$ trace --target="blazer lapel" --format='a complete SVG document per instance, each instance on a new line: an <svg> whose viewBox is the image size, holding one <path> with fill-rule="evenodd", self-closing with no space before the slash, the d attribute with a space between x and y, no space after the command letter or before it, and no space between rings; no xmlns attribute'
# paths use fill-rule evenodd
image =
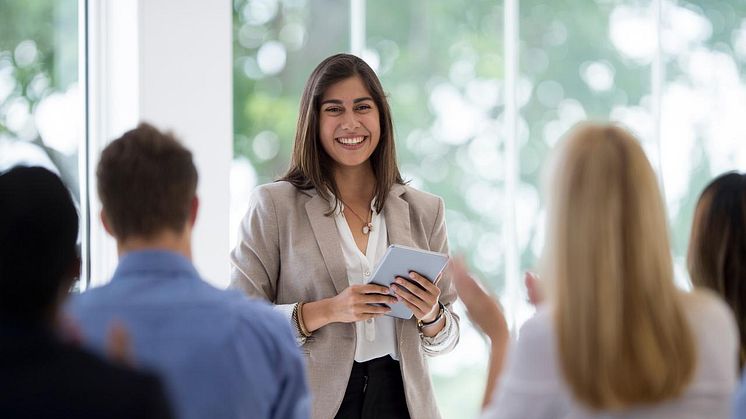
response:
<svg viewBox="0 0 746 419"><path fill-rule="evenodd" d="M389 244L397 244L412 247L413 243L411 234L409 204L401 196L405 191L404 186L396 184L392 187L387 198L384 210L384 215L388 234Z"/></svg>
<svg viewBox="0 0 746 419"><path fill-rule="evenodd" d="M338 294L350 285L346 275L345 259L339 241L339 236L336 230L336 225L333 217L324 215L329 211L329 203L316 193L311 193L311 199L306 203L305 208L316 240L319 247L326 266L335 288Z"/></svg>
<svg viewBox="0 0 746 419"><path fill-rule="evenodd" d="M388 232L389 244L397 244L412 247L414 246L411 234L409 204L401 196L406 190L404 186L396 184L392 187L387 198L384 210L384 215ZM409 350L404 346L408 343L403 338L407 320L395 318L395 326L400 353Z"/></svg>

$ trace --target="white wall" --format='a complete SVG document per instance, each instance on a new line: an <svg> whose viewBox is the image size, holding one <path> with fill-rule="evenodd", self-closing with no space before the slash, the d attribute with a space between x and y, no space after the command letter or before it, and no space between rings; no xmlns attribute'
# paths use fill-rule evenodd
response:
<svg viewBox="0 0 746 419"><path fill-rule="evenodd" d="M160 128L173 131L193 153L200 178L198 189L201 204L193 239L193 256L197 268L206 279L219 286L227 285L229 272L229 173L232 156L232 1L183 0L176 2L165 0L88 0L89 7L91 78L89 96L92 100L91 119L91 168L95 170L98 154L108 141L135 125L137 121L148 121ZM92 281L93 285L105 282L113 272L112 241L104 236L92 205L91 247ZM98 202L94 195L91 203Z"/></svg>

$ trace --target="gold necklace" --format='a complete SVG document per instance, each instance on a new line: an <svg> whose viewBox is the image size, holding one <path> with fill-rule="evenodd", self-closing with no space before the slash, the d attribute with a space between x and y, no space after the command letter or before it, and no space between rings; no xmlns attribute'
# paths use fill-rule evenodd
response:
<svg viewBox="0 0 746 419"><path fill-rule="evenodd" d="M339 199L342 204L347 208L363 223L362 232L364 235L368 235L373 229L372 220L372 210L368 214L368 219L367 221L364 219L353 210L351 206L347 205L342 199Z"/></svg>

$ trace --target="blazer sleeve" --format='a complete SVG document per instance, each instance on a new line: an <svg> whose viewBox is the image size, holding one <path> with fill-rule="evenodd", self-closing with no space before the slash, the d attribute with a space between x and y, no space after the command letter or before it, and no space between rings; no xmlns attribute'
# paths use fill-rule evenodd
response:
<svg viewBox="0 0 746 419"><path fill-rule="evenodd" d="M444 271L437 285L441 290L440 302L444 305L445 326L436 336L430 337L421 334L421 338L424 352L428 355L433 356L447 353L454 349L458 342L460 333L459 320L459 316L453 312L453 304L457 297L456 291L452 284L450 264ZM445 207L443 199L439 198L438 207L437 212L432 230L429 236L429 245L431 250L442 253L449 254L449 250L445 220Z"/></svg>
<svg viewBox="0 0 746 419"><path fill-rule="evenodd" d="M277 296L277 282L280 270L279 230L277 212L270 191L263 187L258 187L252 194L249 201L249 208L240 225L238 245L232 250L230 257L232 266L230 287L242 290L251 296L258 297L274 303Z"/></svg>
<svg viewBox="0 0 746 419"><path fill-rule="evenodd" d="M277 283L279 276L281 262L280 251L278 217L274 200L269 189L259 186L252 194L249 201L249 208L240 225L238 245L232 250L230 257L232 266L230 288L240 289L250 296L266 300L273 304L276 311L280 313L291 326L298 346L304 345L306 339L295 326L292 318L292 314L295 304L276 304L277 296Z"/></svg>

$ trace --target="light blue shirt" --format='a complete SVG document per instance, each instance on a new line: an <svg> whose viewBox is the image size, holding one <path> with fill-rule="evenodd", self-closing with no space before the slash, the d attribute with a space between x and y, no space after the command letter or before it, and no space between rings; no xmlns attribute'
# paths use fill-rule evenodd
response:
<svg viewBox="0 0 746 419"><path fill-rule="evenodd" d="M129 333L136 366L150 369L161 374L178 418L188 419L222 418L310 418L310 400L302 358L287 321L266 303L248 298L236 291L220 290L203 281L189 260L178 254L165 251L139 251L124 254L110 283L75 296L67 310L81 327L86 343L100 353L104 351L106 336L113 320L121 321Z"/></svg>
<svg viewBox="0 0 746 419"><path fill-rule="evenodd" d="M733 419L746 419L746 374L744 374L742 378L741 382L735 394L733 399L734 403L733 408Z"/></svg>

